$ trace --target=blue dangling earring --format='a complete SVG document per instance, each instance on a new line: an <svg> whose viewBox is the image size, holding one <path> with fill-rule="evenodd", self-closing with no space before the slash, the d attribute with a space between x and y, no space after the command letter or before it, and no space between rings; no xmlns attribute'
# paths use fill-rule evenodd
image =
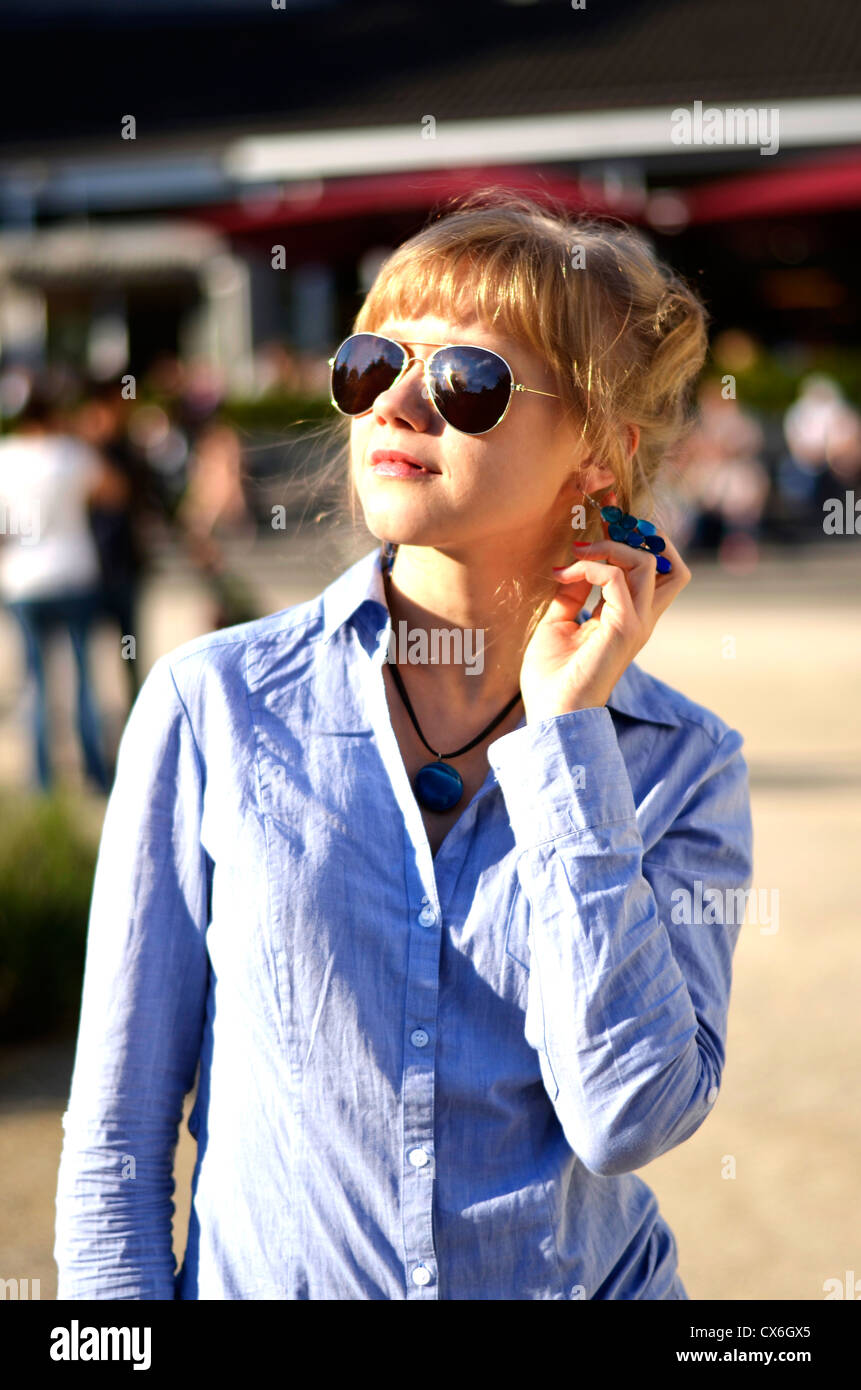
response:
<svg viewBox="0 0 861 1390"><path fill-rule="evenodd" d="M665 540L657 534L656 526L649 521L624 512L619 507L610 505L602 506L587 493L582 495L599 510L602 518L608 525L609 538L615 541L624 543L635 549L644 549L655 555L658 574L668 574L672 570L671 562L662 553L666 546Z"/></svg>

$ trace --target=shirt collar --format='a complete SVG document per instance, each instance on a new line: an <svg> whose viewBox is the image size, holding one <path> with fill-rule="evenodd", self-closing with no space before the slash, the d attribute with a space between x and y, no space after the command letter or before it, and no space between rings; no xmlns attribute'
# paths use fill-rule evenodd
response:
<svg viewBox="0 0 861 1390"><path fill-rule="evenodd" d="M388 613L381 565L382 547L377 546L342 573L323 591L322 600L324 621L321 639L326 643L342 625L354 618L366 604L377 604L381 611L376 617L385 623ZM631 718L662 725L679 726L682 722L676 705L677 695L673 689L645 672L632 662L620 678L607 700L608 707Z"/></svg>

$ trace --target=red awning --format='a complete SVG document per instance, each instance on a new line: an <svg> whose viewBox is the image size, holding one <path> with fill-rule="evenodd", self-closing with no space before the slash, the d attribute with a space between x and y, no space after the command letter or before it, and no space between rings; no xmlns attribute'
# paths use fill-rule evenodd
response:
<svg viewBox="0 0 861 1390"><path fill-rule="evenodd" d="M225 205L194 208L194 219L213 225L229 235L247 233L273 226L295 226L343 220L377 214L427 209L449 198L460 196L490 185L501 185L540 199L542 195L559 200L567 209L638 219L642 201L623 196L611 203L604 197L600 184L593 185L582 179L518 166L480 166L428 172L410 172L325 181L312 180L286 186L275 195L262 193Z"/></svg>
<svg viewBox="0 0 861 1390"><path fill-rule="evenodd" d="M861 205L861 152L836 158L822 157L812 162L747 174L706 184L683 192L689 211L689 221L694 224L736 220L741 218L774 217L837 210Z"/></svg>
<svg viewBox="0 0 861 1390"><path fill-rule="evenodd" d="M285 185L276 192L253 192L228 204L195 208L189 215L230 235L251 234L271 228L333 223L379 214L424 210L487 186L501 185L540 199L544 196L558 201L570 211L615 216L634 223L648 222L648 204L636 192L623 190L610 200L599 178L555 174L552 170L493 165L424 172L409 172L346 179L310 180ZM709 224L746 218L791 216L861 206L861 152L777 168L771 168L672 190L687 209L687 224Z"/></svg>

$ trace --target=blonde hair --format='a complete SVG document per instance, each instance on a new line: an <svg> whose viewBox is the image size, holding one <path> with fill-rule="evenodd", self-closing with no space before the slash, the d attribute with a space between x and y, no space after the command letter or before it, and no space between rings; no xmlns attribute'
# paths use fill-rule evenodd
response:
<svg viewBox="0 0 861 1390"><path fill-rule="evenodd" d="M641 516L653 513L653 484L663 460L680 441L692 417L693 387L707 354L706 311L696 294L658 258L646 240L623 222L584 216L573 218L559 205L542 206L525 196L495 186L451 202L384 261L354 321L352 332L373 331L389 318L409 320L429 314L454 322L477 318L535 351L548 364L567 414L578 427L594 461L611 469L616 483L594 495L601 502L613 491L618 505ZM597 510L587 506L586 536L602 535ZM350 513L355 525L356 497L350 472L348 487ZM632 454L628 425L639 429L638 447Z"/></svg>

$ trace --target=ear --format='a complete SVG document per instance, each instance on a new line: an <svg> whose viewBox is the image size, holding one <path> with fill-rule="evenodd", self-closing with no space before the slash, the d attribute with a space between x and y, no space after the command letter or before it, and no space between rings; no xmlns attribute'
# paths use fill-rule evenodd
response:
<svg viewBox="0 0 861 1390"><path fill-rule="evenodd" d="M581 481L582 489L589 493L594 493L613 486L617 480L612 470L608 467L597 464L591 454L582 464L583 471ZM629 458L633 456L639 446L640 434L640 427L635 424L627 424L626 433L629 451Z"/></svg>
<svg viewBox="0 0 861 1390"><path fill-rule="evenodd" d="M581 490L587 493L592 494L613 486L616 482L616 478L611 468L600 465L590 460L583 472L580 479Z"/></svg>

